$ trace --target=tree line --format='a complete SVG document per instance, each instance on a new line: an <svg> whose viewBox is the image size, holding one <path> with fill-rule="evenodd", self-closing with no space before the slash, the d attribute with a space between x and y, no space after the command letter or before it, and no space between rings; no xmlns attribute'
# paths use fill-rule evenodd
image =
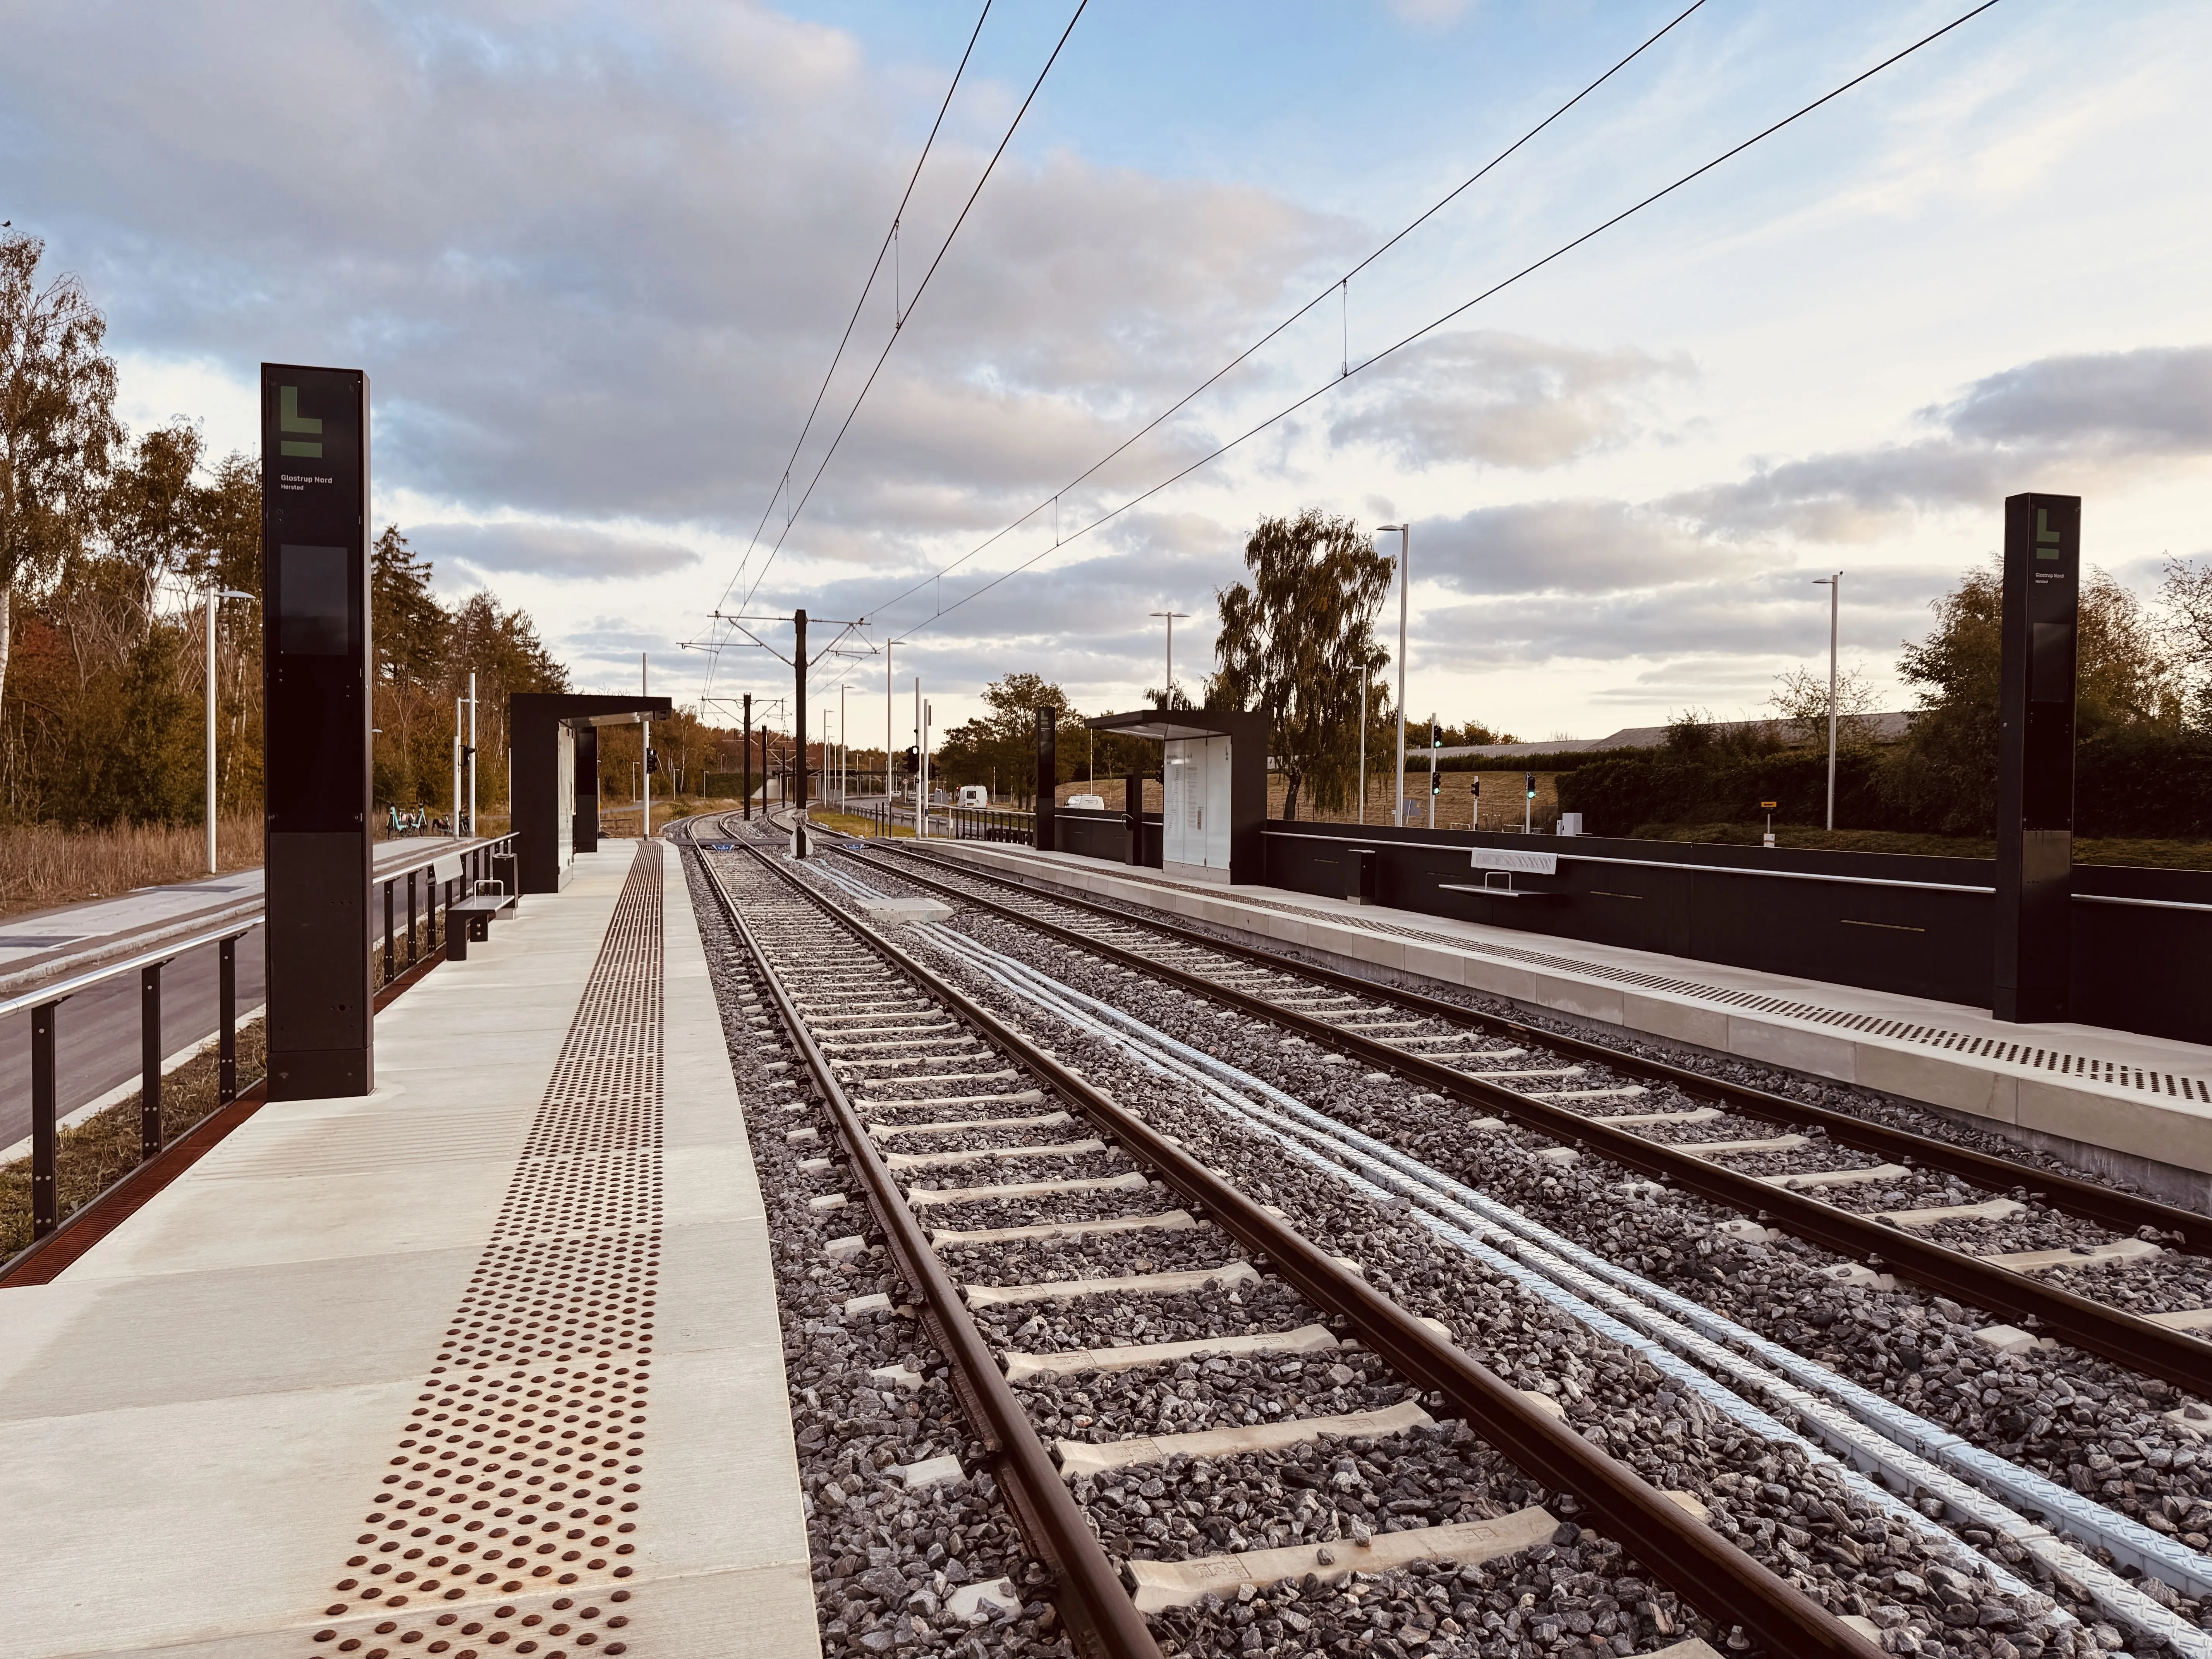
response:
<svg viewBox="0 0 2212 1659"><path fill-rule="evenodd" d="M2094 569L2081 586L2076 654L2075 832L2090 836L2212 837L2212 566L2171 559L2151 602ZM1934 605L1935 625L1923 639L1902 644L1899 675L1917 691L1909 729L1900 740L1880 742L1862 717L1869 701L1863 685L1852 689L1838 727L1837 827L1986 837L1996 830L2002 592L2001 570L1995 562L1972 569ZM1723 727L1697 709L1677 715L1659 750L1582 756L1559 787L1562 809L1582 811L1591 833L1627 835L1647 827L1752 821L1762 799L1778 800L1777 822L1812 825L1823 822L1826 803L1826 684L1802 674L1785 677L1776 721Z"/></svg>
<svg viewBox="0 0 2212 1659"><path fill-rule="evenodd" d="M177 823L203 812L209 589L259 593L262 504L259 461L246 453L211 455L198 423L184 417L134 435L116 415L117 366L106 349L106 320L75 276L41 277L42 242L17 231L0 234L0 822ZM433 592L431 565L413 554L397 526L384 528L371 556L375 799L380 806L447 806L458 697L477 672L479 801L495 810L507 791L506 695L566 688L568 676L540 641L528 617L480 591L449 605ZM219 811L256 813L262 799L262 622L258 605L231 599L217 604L214 621Z"/></svg>
<svg viewBox="0 0 2212 1659"><path fill-rule="evenodd" d="M1392 659L1375 626L1395 572L1356 520L1310 511L1261 520L1244 547L1247 579L1218 591L1216 666L1203 687L1206 706L1267 716L1273 767L1286 783L1283 811L1345 809L1358 788L1364 710L1367 769L1391 770L1399 722L1388 672ZM2077 749L2082 833L2166 836L2212 836L2212 563L2170 559L2157 592L2147 600L2097 569L2083 583L2077 653ZM1935 625L1923 639L1902 642L1899 672L1918 702L1902 740L1878 741L1870 685L1862 674L1844 674L1839 685L1838 827L1987 836L1995 825L2002 577L1995 563L1971 569L1934 606ZM1728 726L1694 708L1676 714L1661 749L1557 757L1562 808L1584 811L1593 833L1630 834L1644 825L1749 820L1761 799L1780 799L1779 821L1817 823L1826 809L1826 673L1802 668L1778 678L1771 720ZM986 690L987 714L947 732L935 769L948 784L982 782L1026 804L1033 792L1035 708L1059 708L1060 778L1158 770L1158 748L1140 739L1091 735L1061 690L1036 673L1008 674ZM1445 746L1516 742L1480 720L1440 723ZM1425 722L1408 732L1409 764L1427 737ZM1170 694L1155 687L1145 701L1164 708ZM1454 769L1490 763L1470 757Z"/></svg>

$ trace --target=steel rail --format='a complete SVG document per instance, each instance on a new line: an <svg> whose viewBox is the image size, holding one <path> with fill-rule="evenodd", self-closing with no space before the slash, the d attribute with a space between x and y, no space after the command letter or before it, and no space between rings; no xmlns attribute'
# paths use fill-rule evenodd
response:
<svg viewBox="0 0 2212 1659"><path fill-rule="evenodd" d="M1722 1103L1738 1114L1787 1126L1817 1125L1838 1143L1960 1176L1999 1191L2026 1186L2033 1196L2064 1213L2127 1232L2154 1226L2186 1253L2212 1256L2212 1219L2196 1212L2059 1172L2027 1169L2005 1159L1705 1073L1328 967L1299 961L1262 947L1225 940L1173 922L1038 887L933 854L899 846L893 851L937 866L1289 974L1374 998L1437 1019L1532 1042ZM992 908L991 901L964 893L963 897Z"/></svg>
<svg viewBox="0 0 2212 1659"><path fill-rule="evenodd" d="M1476 1435L1525 1473L1556 1492L1571 1493L1602 1528L1715 1620L1741 1625L1753 1640L1777 1653L1870 1659L1881 1650L1775 1573L1692 1517L1664 1493L1532 1404L1517 1390L1382 1294L1224 1179L896 945L756 851L758 860L989 1042L1047 1080L1134 1158L1244 1247L1264 1256L1273 1272L1319 1310L1345 1319L1377 1354L1416 1387L1442 1395Z"/></svg>
<svg viewBox="0 0 2212 1659"><path fill-rule="evenodd" d="M1466 1103L1499 1112L1567 1144L1590 1146L1599 1156L1780 1228L1840 1255L1905 1275L1942 1294L1986 1310L2019 1317L2081 1349L2200 1395L2212 1389L2212 1347L2190 1335L1785 1188L1535 1098L1193 973L845 849L856 860L1014 920L1081 950L1130 965L1391 1070ZM1550 1042L1549 1035L1522 1027L1533 1039ZM1364 993L1374 989L1365 981L1348 981Z"/></svg>
<svg viewBox="0 0 2212 1659"><path fill-rule="evenodd" d="M729 925L750 957L821 1093L900 1275L922 1298L930 1334L947 1359L971 1424L994 1460L1000 1481L1032 1549L1054 1573L1057 1607L1069 1628L1099 1659L1161 1659L1160 1650L1107 1555L1087 1524L915 1216L907 1205L849 1097L815 1041L772 963L694 836L686 845L698 859ZM773 870L756 848L744 848Z"/></svg>

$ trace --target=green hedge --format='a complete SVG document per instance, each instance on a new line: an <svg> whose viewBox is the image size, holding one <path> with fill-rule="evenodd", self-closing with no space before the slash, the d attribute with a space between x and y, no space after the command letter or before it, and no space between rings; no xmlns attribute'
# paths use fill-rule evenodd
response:
<svg viewBox="0 0 2212 1659"><path fill-rule="evenodd" d="M2212 837L2212 734L2179 735L2152 727L2119 727L2081 744L2076 751L2075 833L2093 836L2173 838Z"/></svg>
<svg viewBox="0 0 2212 1659"><path fill-rule="evenodd" d="M1560 809L1583 813L1586 833L1626 836L1644 824L1754 822L1762 817L1761 800L1777 799L1776 823L1814 826L1826 821L1826 750L1796 748L1762 757L1694 756L1659 749L1607 756L1558 776ZM2100 837L2193 838L2212 836L2212 738L2143 726L2115 729L2081 743L2076 752L2075 831ZM1959 781L1960 792L1974 799L1913 806L1927 792L1901 788L1911 757L1906 744L1844 750L1838 757L1836 825L1841 829L1988 834L1994 829L1994 763Z"/></svg>
<svg viewBox="0 0 2212 1659"><path fill-rule="evenodd" d="M1557 786L1561 811L1583 813L1585 834L1625 836L1644 824L1756 821L1764 816L1761 800L1777 800L1776 822L1814 825L1825 822L1827 769L1826 751L1789 750L1764 757L1682 757L1668 750L1651 750L1630 757L1615 757L1559 776ZM1853 828L1889 827L1872 821L1879 811L1875 785L1880 765L1873 750L1854 748L1838 755L1837 823Z"/></svg>

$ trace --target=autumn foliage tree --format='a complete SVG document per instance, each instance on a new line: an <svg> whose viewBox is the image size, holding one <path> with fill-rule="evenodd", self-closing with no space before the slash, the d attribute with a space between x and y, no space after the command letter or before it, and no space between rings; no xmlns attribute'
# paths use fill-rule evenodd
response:
<svg viewBox="0 0 2212 1659"><path fill-rule="evenodd" d="M1264 713L1269 720L1272 757L1287 781L1285 817L1295 819L1302 789L1322 809L1339 810L1350 799L1354 787L1363 701L1372 709L1388 655L1374 635L1373 622L1391 580L1392 566L1353 520L1308 510L1294 519L1264 518L1249 538L1244 556L1250 580L1218 592L1217 670L1209 684L1207 703L1231 710Z"/></svg>

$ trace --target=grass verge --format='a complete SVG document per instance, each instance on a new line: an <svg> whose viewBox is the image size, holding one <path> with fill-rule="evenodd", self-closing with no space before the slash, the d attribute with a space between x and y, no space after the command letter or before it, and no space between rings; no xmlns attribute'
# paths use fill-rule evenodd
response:
<svg viewBox="0 0 2212 1659"><path fill-rule="evenodd" d="M207 874L204 826L117 825L91 829L68 829L58 824L40 823L0 829L0 916L118 896L135 889L190 880ZM258 866L263 860L263 823L258 813L226 817L218 822L218 861L223 872Z"/></svg>

